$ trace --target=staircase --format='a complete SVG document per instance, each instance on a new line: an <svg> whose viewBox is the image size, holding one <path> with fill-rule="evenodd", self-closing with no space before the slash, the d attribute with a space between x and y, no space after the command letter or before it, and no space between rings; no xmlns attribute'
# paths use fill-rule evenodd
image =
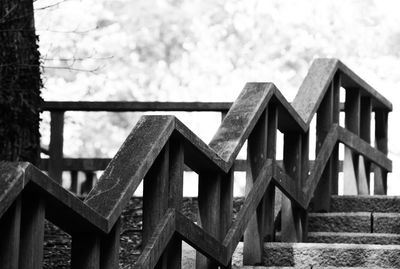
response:
<svg viewBox="0 0 400 269"><path fill-rule="evenodd" d="M376 196L333 196L330 213L310 213L309 218L307 243L265 243L264 248L264 265L273 266L303 268L348 267L373 268L400 268L400 197Z"/></svg>
<svg viewBox="0 0 400 269"><path fill-rule="evenodd" d="M247 83L238 98L228 111L210 143L206 144L174 116L143 116L106 168L98 182L83 201L31 164L18 162L0 162L0 269L28 269L55 268L62 262L42 258L52 249L66 260L61 268L84 269L151 268L176 269L185 263L185 248L188 243L197 251L195 263L189 268L207 269L228 268L242 265L314 268L319 267L389 267L400 268L398 237L398 198L384 197L387 193L387 173L392 172L392 163L388 157L388 114L392 109L392 104L346 66L337 59L317 59L313 63L294 100L290 104L273 83ZM233 191L236 157L247 141L246 178L246 196L239 211L234 211ZM192 219L182 208L184 176L186 166L199 175L196 219ZM136 217L130 209L132 196L143 181L142 223L129 229L129 217ZM338 175L342 170L345 180L343 193L357 196L338 197ZM137 235L138 228L141 234L141 250L137 251L126 245ZM316 133L315 160L309 160L310 135ZM374 177L374 194L380 196L368 197L371 173ZM49 242L62 229L65 240ZM339 161L339 143L344 145L344 159ZM280 230L275 218L276 208L280 208ZM283 160L277 160L275 153L282 150ZM341 103L341 90L345 88L345 103ZM344 113L345 125L341 126L338 119ZM313 119L317 120L315 130L309 130ZM283 145L276 142L280 133L283 137ZM275 193L283 193L282 197L276 200ZM325 213L309 213L310 204L314 212L329 212ZM58 227L53 229L49 223Z"/></svg>

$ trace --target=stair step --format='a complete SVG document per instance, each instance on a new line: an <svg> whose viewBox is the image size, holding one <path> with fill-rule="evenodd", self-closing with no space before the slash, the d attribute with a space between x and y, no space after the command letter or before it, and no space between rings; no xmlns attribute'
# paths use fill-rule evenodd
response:
<svg viewBox="0 0 400 269"><path fill-rule="evenodd" d="M391 196L377 195L371 196L367 195L349 196L332 196L331 203L330 211L333 212L396 212L400 213L400 196Z"/></svg>
<svg viewBox="0 0 400 269"><path fill-rule="evenodd" d="M376 233L385 233L400 234L400 213L373 213L373 231Z"/></svg>
<svg viewBox="0 0 400 269"><path fill-rule="evenodd" d="M308 232L352 232L367 233L371 233L371 213L367 212L354 212L350 213L336 212L331 213L310 213L308 221Z"/></svg>
<svg viewBox="0 0 400 269"><path fill-rule="evenodd" d="M400 245L400 235L393 234L387 233L345 233L323 232L309 232L307 240L308 242L317 243L336 243L359 244L367 244L390 245L396 245L394 244Z"/></svg>
<svg viewBox="0 0 400 269"><path fill-rule="evenodd" d="M305 268L314 268L319 266L326 267L365 267L400 268L400 246L388 245L375 245L371 244L367 245L353 244L334 244L312 243L265 243L264 248L264 265L269 266L281 266Z"/></svg>

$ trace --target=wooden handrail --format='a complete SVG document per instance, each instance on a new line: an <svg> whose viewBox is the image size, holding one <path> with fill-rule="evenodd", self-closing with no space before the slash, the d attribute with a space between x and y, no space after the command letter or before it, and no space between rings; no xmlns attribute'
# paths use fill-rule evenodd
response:
<svg viewBox="0 0 400 269"><path fill-rule="evenodd" d="M344 173L361 171L358 182L366 182L370 169L369 161L375 163L375 184L379 185L378 192L385 192L385 176L393 167L387 156L387 114L392 108L391 104L338 60L322 59L314 62L293 103L288 102L272 83L248 83L225 117L210 144L206 144L173 116L143 116L108 165L99 181L83 202L76 198L30 164L0 163L0 220L5 216L17 221L19 212L25 209L24 193L38 192L35 212L36 226L21 229L21 233L35 229L43 229L44 210L46 217L72 235L72 268L118 268L120 217L124 208L140 183L144 178L143 217L143 239L144 249L134 268L153 268L157 265L180 264L180 239L185 240L206 257L199 255L197 261L198 268L215 268L219 265L229 266L231 255L244 232L244 262L250 264L259 263L264 236L273 233L274 186L279 187L286 197L282 201L282 240L302 241L307 237L304 229L307 211L311 199L322 200L321 207L329 203L330 194L335 194L331 187L337 184L338 165L337 148L338 141L346 145L346 157L344 165ZM250 190L236 220L232 224L233 168L238 152L248 139L247 182ZM199 174L199 198L200 226L195 225L179 212L181 205L184 164ZM360 129L361 98L367 112L375 109L378 116L376 136L376 148L371 146L366 135L366 126ZM317 152L314 166L309 170L308 149L308 125L317 112ZM345 105L346 129L338 126L339 100L339 89L341 85L345 88L352 106ZM277 128L284 134L284 152L283 167L278 166L275 157ZM9 241L0 243L0 262L5 254L1 252ZM8 221L3 222L7 231L16 231ZM251 257L245 249L253 243ZM23 248L32 249L33 240ZM357 168L353 162L358 157ZM35 255L39 265L41 258Z"/></svg>

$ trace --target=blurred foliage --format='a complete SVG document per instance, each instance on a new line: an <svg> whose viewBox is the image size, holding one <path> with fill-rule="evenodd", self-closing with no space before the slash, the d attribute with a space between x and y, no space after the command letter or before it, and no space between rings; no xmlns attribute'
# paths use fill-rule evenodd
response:
<svg viewBox="0 0 400 269"><path fill-rule="evenodd" d="M394 107L400 107L400 101L395 86L399 86L400 46L400 18L397 14L400 6L398 1L358 0L345 1L293 0L248 1L208 0L183 1L179 0L67 0L50 8L42 8L55 1L37 0L36 24L41 37L41 52L44 57L45 75L45 85L44 96L46 100L110 100L233 101L247 81L273 81L290 101L294 96L313 59L317 57L338 57L363 78L394 103ZM92 113L68 117L67 121L75 123L66 128L68 145L65 153L76 156L112 155L125 137L138 116L118 114L108 115ZM390 149L392 154L400 154L399 144L393 143ZM399 130L391 128L390 136L400 135ZM398 118L395 111L391 117ZM189 119L189 125L196 127Z"/></svg>
<svg viewBox="0 0 400 269"><path fill-rule="evenodd" d="M40 150L39 117L39 111L42 100L40 96L40 90L41 86L39 54L37 43L37 37L34 30L34 26L33 5L31 0L0 0L0 116L0 160L15 161L29 161L35 164L38 160Z"/></svg>

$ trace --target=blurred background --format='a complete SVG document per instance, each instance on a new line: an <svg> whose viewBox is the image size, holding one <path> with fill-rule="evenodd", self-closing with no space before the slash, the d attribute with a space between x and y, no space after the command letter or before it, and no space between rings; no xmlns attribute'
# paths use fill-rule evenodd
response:
<svg viewBox="0 0 400 269"><path fill-rule="evenodd" d="M35 0L36 27L40 40L40 49L43 65L43 99L50 101L234 101L246 82L273 82L289 101L293 99L314 58L323 57L338 58L393 103L394 110L389 117L389 156L393 161L394 172L389 176L389 194L400 194L400 153L400 128L396 125L399 119L400 95L398 88L400 84L400 2L385 0L338 0L332 1L310 0L305 1L293 0L246 1L210 0ZM140 113L67 112L64 133L64 155L71 157L113 157L117 150L139 118ZM207 143L220 124L220 114L204 113L177 113L178 117ZM43 146L49 144L49 113L43 113L41 128Z"/></svg>

